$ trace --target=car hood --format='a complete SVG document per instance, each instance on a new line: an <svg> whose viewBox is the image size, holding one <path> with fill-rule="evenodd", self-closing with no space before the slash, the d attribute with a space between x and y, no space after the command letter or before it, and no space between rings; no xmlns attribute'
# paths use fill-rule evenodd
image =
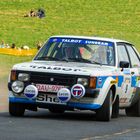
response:
<svg viewBox="0 0 140 140"><path fill-rule="evenodd" d="M84 63L70 62L47 61L48 62L40 61L33 61L31 62L27 62L14 65L13 68L15 70L27 71L42 72L54 73L63 74L81 75L93 76L104 75L109 75L116 71L115 67L101 65L93 64Z"/></svg>

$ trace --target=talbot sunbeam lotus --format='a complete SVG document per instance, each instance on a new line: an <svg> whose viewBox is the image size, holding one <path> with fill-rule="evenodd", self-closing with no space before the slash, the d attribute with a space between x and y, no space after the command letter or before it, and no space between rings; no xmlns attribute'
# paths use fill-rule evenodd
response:
<svg viewBox="0 0 140 140"><path fill-rule="evenodd" d="M23 116L26 109L29 110L37 111L38 108L44 108L48 109L51 113L64 113L64 111L69 110L73 111L78 109L79 110L90 110L96 113L96 119L99 121L109 121L113 118L117 118L119 114L119 109L125 109L126 115L131 116L140 116L140 58L138 52L135 48L134 45L126 41L115 39L97 37L75 36L51 36L48 40L42 47L32 61L18 64L14 65L11 71L8 82L9 94L9 111L10 115L15 116Z"/></svg>

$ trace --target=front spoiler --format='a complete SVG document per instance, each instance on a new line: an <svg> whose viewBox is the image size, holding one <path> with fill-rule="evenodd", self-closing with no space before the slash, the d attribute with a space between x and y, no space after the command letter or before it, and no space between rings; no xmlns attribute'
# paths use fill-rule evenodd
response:
<svg viewBox="0 0 140 140"><path fill-rule="evenodd" d="M44 108L49 108L53 106L56 107L60 107L60 106L67 109L67 108L70 109L76 109L91 110L95 110L100 108L102 106L99 104L85 103L70 102L69 102L65 105L54 104L46 103L41 103L34 101L36 100L31 100L24 98L13 97L9 97L9 102L16 103L22 103L30 105L33 105Z"/></svg>

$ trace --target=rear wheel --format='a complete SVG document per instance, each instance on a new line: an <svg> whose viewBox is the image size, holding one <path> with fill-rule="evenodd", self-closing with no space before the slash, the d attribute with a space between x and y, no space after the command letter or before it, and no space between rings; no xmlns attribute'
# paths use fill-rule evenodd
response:
<svg viewBox="0 0 140 140"><path fill-rule="evenodd" d="M140 100L138 100L135 104L125 109L125 111L127 116L131 116L140 117Z"/></svg>
<svg viewBox="0 0 140 140"><path fill-rule="evenodd" d="M24 115L25 109L24 105L19 103L13 103L9 102L9 114L12 116L19 116L19 117Z"/></svg>
<svg viewBox="0 0 140 140"><path fill-rule="evenodd" d="M109 90L109 91L103 104L101 108L97 110L96 115L96 119L99 121L110 121L112 114L112 105L113 97L112 90Z"/></svg>
<svg viewBox="0 0 140 140"><path fill-rule="evenodd" d="M64 113L66 111L63 109L51 108L48 110L52 113Z"/></svg>

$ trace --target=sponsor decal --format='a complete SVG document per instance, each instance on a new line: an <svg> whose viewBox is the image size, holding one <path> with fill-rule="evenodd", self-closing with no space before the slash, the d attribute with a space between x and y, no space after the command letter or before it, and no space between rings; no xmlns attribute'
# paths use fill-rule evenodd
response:
<svg viewBox="0 0 140 140"><path fill-rule="evenodd" d="M82 98L85 94L85 89L83 85L79 84L75 84L71 89L71 93L73 97L76 97L74 98L78 99Z"/></svg>
<svg viewBox="0 0 140 140"><path fill-rule="evenodd" d="M62 42L75 43L79 43L83 40L73 39L62 39Z"/></svg>
<svg viewBox="0 0 140 140"><path fill-rule="evenodd" d="M130 74L130 69L124 69L123 72L125 74Z"/></svg>
<svg viewBox="0 0 140 140"><path fill-rule="evenodd" d="M106 80L108 76L100 76L98 77L97 78L97 88L102 88L104 83Z"/></svg>
<svg viewBox="0 0 140 140"><path fill-rule="evenodd" d="M129 79L131 78L125 78L125 83L129 84L131 80Z"/></svg>
<svg viewBox="0 0 140 140"><path fill-rule="evenodd" d="M99 78L98 81L98 85L101 86L102 84L102 78Z"/></svg>
<svg viewBox="0 0 140 140"><path fill-rule="evenodd" d="M44 66L40 65L41 66L37 65L39 66L35 65L30 65L31 68L40 70L40 69L44 70L48 70L61 71L67 71L80 72L88 72L86 70L78 69L79 68L75 69L67 67L51 66L46 66L42 65Z"/></svg>
<svg viewBox="0 0 140 140"><path fill-rule="evenodd" d="M96 41L91 41L87 40L86 39L85 44L88 44L99 45L104 46L108 46L108 42Z"/></svg>
<svg viewBox="0 0 140 140"><path fill-rule="evenodd" d="M53 42L57 42L57 39L53 39Z"/></svg>
<svg viewBox="0 0 140 140"><path fill-rule="evenodd" d="M69 43L84 44L90 44L94 45L107 46L113 46L113 43L108 41L101 41L97 40L85 39L71 38L52 38L48 41L51 42L62 42Z"/></svg>
<svg viewBox="0 0 140 140"><path fill-rule="evenodd" d="M28 98L29 99L33 99L37 97L38 93L38 92L37 88L33 85L28 85L24 90L24 96Z"/></svg>
<svg viewBox="0 0 140 140"><path fill-rule="evenodd" d="M47 94L39 93L36 99L36 102L46 103L53 104L60 104L64 105L67 103L61 102L60 102L56 95Z"/></svg>
<svg viewBox="0 0 140 140"><path fill-rule="evenodd" d="M116 80L113 80L109 83L114 84L118 83L117 82Z"/></svg>
<svg viewBox="0 0 140 140"><path fill-rule="evenodd" d="M65 87L66 86L58 85L54 85L40 84L36 84L36 88L37 86L38 91L43 92L58 92L60 89Z"/></svg>
<svg viewBox="0 0 140 140"><path fill-rule="evenodd" d="M122 91L122 93L130 94L129 93L129 92L131 88L131 79L129 78L125 78L123 83L121 87Z"/></svg>
<svg viewBox="0 0 140 140"><path fill-rule="evenodd" d="M67 102L71 99L71 95L70 90L66 88L64 88L60 89L57 93L57 96L60 101L63 102Z"/></svg>

